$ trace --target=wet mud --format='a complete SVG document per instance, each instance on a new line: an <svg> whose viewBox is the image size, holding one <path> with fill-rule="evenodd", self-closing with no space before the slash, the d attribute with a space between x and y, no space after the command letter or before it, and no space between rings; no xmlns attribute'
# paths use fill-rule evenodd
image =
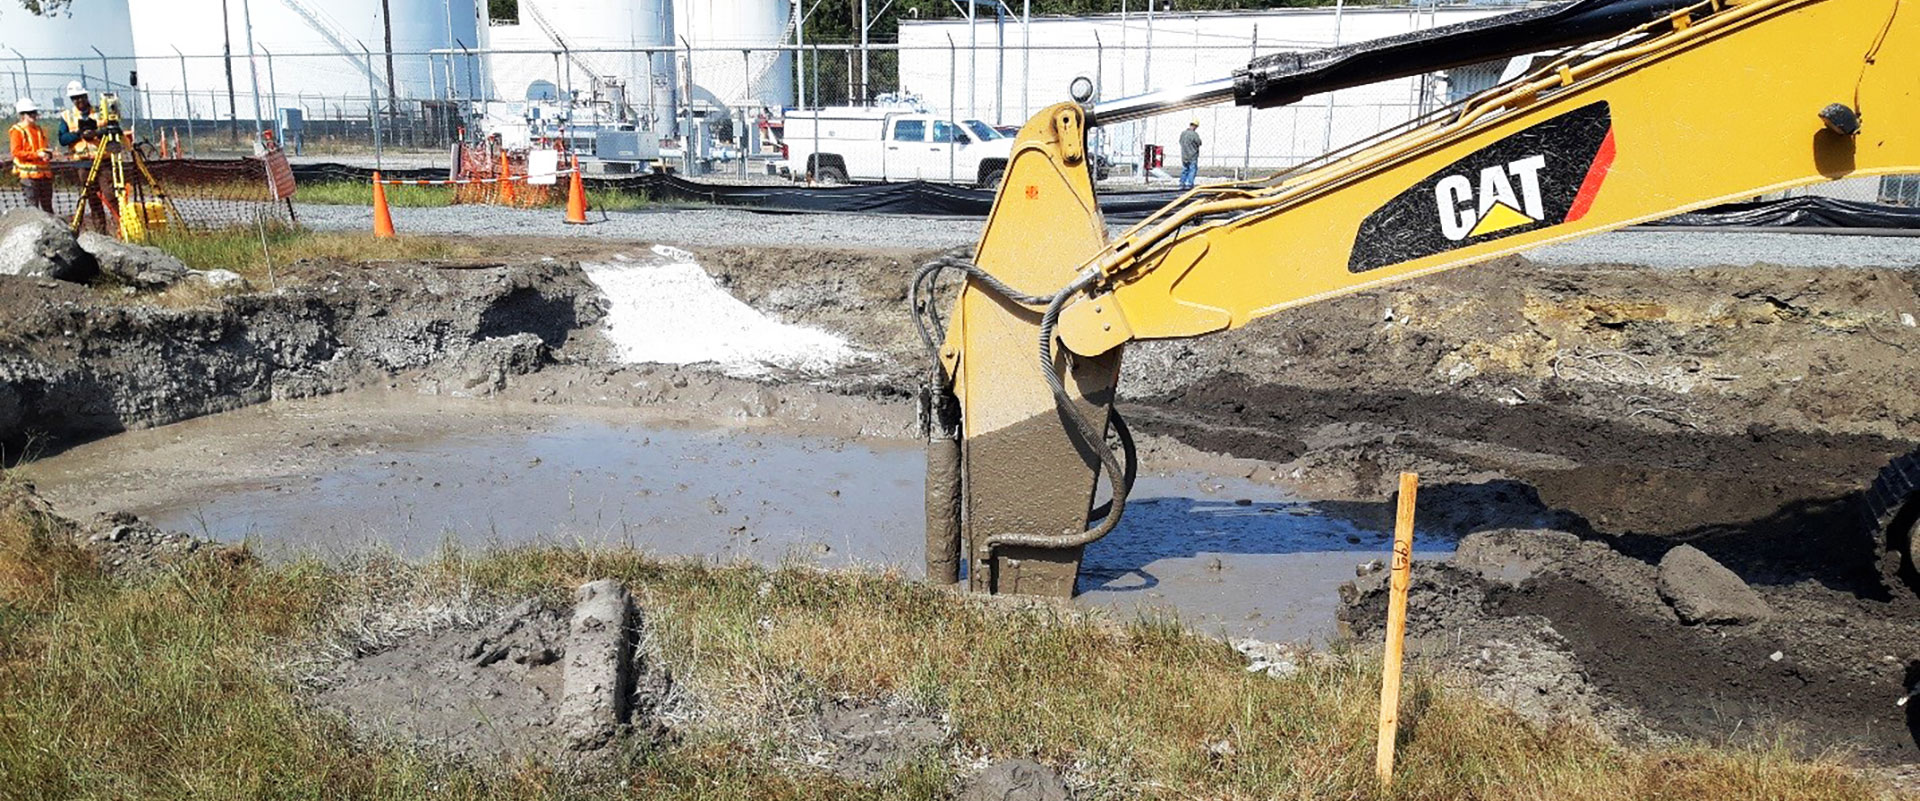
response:
<svg viewBox="0 0 1920 801"><path fill-rule="evenodd" d="M1124 527L1087 550L1076 603L1129 613L1169 608L1203 631L1281 641L1329 639L1340 621L1368 640L1378 601L1354 567L1385 555L1395 474L1409 469L1423 475L1418 540L1423 570L1410 625L1430 642L1416 654L1461 673L1523 714L1582 718L1622 737L1736 739L1788 731L1796 748L1853 750L1880 764L1915 762L1916 717L1893 702L1920 683L1916 595L1885 580L1858 497L1886 461L1920 448L1920 397L1902 377L1920 370L1920 331L1903 323L1920 305L1920 279L1911 270L1754 267L1653 272L1600 265L1545 268L1508 258L1480 268L1295 310L1213 338L1132 346L1124 359L1119 403L1143 442L1146 467ZM27 467L63 510L148 512L187 530L293 548L379 542L420 554L449 539L470 545L541 541L625 544L699 557L920 570L922 468L909 399L923 366L904 307L906 279L927 254L733 249L696 253L717 283L770 317L834 332L871 357L828 377L781 375L740 382L698 369L609 366L593 352L589 327L577 327L558 351L532 314L487 329L533 335L550 353L530 374L483 365L484 376L366 372L376 387L321 401L253 389L233 406L278 397L268 405L82 445ZM1656 591L1659 561L1680 543L1694 545L1755 590L1777 617L1745 626L1684 625ZM1518 536L1534 551L1498 550L1501 576L1459 571L1439 562Z"/></svg>

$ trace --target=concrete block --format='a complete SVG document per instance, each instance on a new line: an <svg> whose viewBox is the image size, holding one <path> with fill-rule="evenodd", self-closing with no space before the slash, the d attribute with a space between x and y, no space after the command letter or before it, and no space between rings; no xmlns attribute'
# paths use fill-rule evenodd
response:
<svg viewBox="0 0 1920 801"><path fill-rule="evenodd" d="M637 616L630 594L618 580L604 579L578 587L565 650L563 691L559 719L567 730L569 747L578 751L596 750L610 743L629 721L634 688L634 650L638 640Z"/></svg>

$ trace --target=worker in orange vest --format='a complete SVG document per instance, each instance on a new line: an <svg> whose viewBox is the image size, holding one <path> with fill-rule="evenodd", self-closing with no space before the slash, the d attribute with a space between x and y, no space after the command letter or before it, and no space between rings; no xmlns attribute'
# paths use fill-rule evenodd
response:
<svg viewBox="0 0 1920 801"><path fill-rule="evenodd" d="M45 131L38 124L39 109L31 99L22 98L15 103L19 120L9 129L10 151L14 173L20 182L29 205L37 207L50 214L54 214L51 163L52 154Z"/></svg>

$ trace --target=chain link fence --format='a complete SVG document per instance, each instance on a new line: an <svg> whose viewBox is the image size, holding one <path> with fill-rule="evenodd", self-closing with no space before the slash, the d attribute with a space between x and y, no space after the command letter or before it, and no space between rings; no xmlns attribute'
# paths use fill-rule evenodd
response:
<svg viewBox="0 0 1920 801"><path fill-rule="evenodd" d="M1065 100L1073 78L1088 77L1100 98L1112 99L1227 77L1255 57L1331 45L1324 31L1308 35L1251 27L1230 33L1128 34L1034 41L1011 26L983 26L971 36L964 25L902 26L902 42L870 45L828 42L753 48L479 49L385 54L301 53L174 54L162 57L101 57L99 70L71 73L75 59L16 59L4 70L16 93L51 105L67 79L118 93L132 128L141 139L177 141L186 156L246 153L259 131L274 131L295 155L311 157L379 157L408 150L446 163L454 142L505 129L534 130L536 139L607 127L636 130L659 145L670 167L693 174L766 178L777 159L782 116L791 109L909 101L937 116L1010 130L1050 104ZM1491 62L1313 96L1286 107L1258 110L1225 105L1167 114L1095 130L1090 141L1109 182L1164 186L1180 169L1179 135L1190 123L1199 122L1201 176L1236 177L1286 170L1422 117L1499 83L1507 64ZM1913 178L1847 182L1810 191L1910 205L1920 204ZM586 156L593 156L591 135L568 140Z"/></svg>

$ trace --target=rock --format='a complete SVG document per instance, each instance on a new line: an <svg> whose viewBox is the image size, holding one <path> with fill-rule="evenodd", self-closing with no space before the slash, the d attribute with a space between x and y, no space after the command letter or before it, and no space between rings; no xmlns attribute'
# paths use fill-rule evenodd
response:
<svg viewBox="0 0 1920 801"><path fill-rule="evenodd" d="M44 277L78 283L89 281L98 273L98 264L93 256L81 248L64 221L36 209L15 209L0 216L0 274Z"/></svg>
<svg viewBox="0 0 1920 801"><path fill-rule="evenodd" d="M1561 531L1534 529L1500 529L1469 534L1458 543L1452 565L1470 572L1491 583L1515 586L1553 566L1563 566L1575 559L1582 543L1576 535Z"/></svg>
<svg viewBox="0 0 1920 801"><path fill-rule="evenodd" d="M207 271L189 270L184 279L216 289L229 289L244 290L248 288L249 284L246 279L237 273L227 270L216 269Z"/></svg>
<svg viewBox="0 0 1920 801"><path fill-rule="evenodd" d="M559 714L561 724L566 728L569 748L578 751L595 751L609 744L629 721L635 682L633 651L638 638L637 614L626 588L618 580L604 579L578 587L565 651L563 695Z"/></svg>
<svg viewBox="0 0 1920 801"><path fill-rule="evenodd" d="M1668 551L1659 563L1657 588L1660 597L1672 607L1683 623L1689 624L1714 623L1744 624L1772 619L1772 610L1758 594L1733 572L1693 546L1681 545Z"/></svg>
<svg viewBox="0 0 1920 801"><path fill-rule="evenodd" d="M995 762L967 783L958 796L959 801L1065 801L1071 797L1062 777L1053 768L1025 759L1013 759Z"/></svg>
<svg viewBox="0 0 1920 801"><path fill-rule="evenodd" d="M537 370L549 360L548 348L541 338L531 333L519 333L508 336L488 338L472 345L449 369L451 376L449 383L457 387L452 393L457 396L488 395L505 389L509 377L528 374Z"/></svg>
<svg viewBox="0 0 1920 801"><path fill-rule="evenodd" d="M1248 659L1247 671L1262 673L1274 678L1288 678L1298 673L1300 668L1298 661L1288 647L1280 644L1248 638L1232 641L1231 646Z"/></svg>
<svg viewBox="0 0 1920 801"><path fill-rule="evenodd" d="M185 278L190 271L180 260L157 248L126 243L88 230L79 235L77 243L80 248L93 256L101 273L123 284L142 290L164 289Z"/></svg>

